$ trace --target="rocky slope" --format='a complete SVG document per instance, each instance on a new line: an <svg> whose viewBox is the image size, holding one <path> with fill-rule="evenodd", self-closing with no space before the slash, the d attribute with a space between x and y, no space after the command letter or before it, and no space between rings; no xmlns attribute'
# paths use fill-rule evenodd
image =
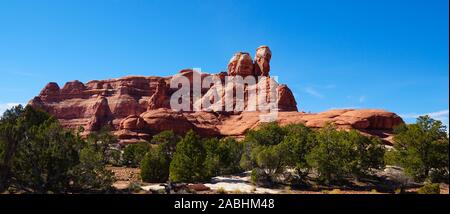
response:
<svg viewBox="0 0 450 214"><path fill-rule="evenodd" d="M84 83L77 81L68 82L61 88L55 83L48 83L37 96L30 101L30 105L43 109L58 118L64 127L74 129L83 127L87 133L97 130L106 125L111 125L115 135L125 144L131 143L150 138L154 134L164 130L173 130L177 133L182 134L192 129L204 136L232 136L241 137L250 129L256 128L261 122L258 111L236 111L232 112L218 111L173 111L170 107L170 97L178 90L170 87L171 78L182 75L189 78L191 82L196 70L186 69L173 76L165 77L145 76L132 76L107 80L97 80ZM283 125L291 123L304 123L307 127L319 128L328 123L332 123L343 129L357 129L369 135L377 135L389 143L393 127L404 122L401 118L394 113L371 109L350 109L332 110L315 114L309 114L297 111L297 103L290 89L285 85L278 85L276 89L279 114L276 121ZM201 79L208 77L214 77L223 82L226 76L261 76L268 77L268 81L275 81L269 76L272 53L268 46L261 46L256 51L256 55L253 61L249 53L239 52L232 57L228 65L228 71L215 74L200 73ZM208 89L202 89L202 99L206 99L207 95L213 93L213 88ZM247 93L254 86L248 85L245 89ZM244 109L248 110L246 102Z"/></svg>

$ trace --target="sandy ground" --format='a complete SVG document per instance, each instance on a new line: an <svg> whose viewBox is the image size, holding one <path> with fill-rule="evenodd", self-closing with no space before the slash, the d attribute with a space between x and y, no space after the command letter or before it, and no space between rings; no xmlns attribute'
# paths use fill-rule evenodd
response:
<svg viewBox="0 0 450 214"><path fill-rule="evenodd" d="M241 194L239 193L248 194L383 194L383 193L370 188L358 189L335 187L319 187L312 189L293 189L287 186L284 187L270 188L257 187L250 182L250 172L227 176L218 176L211 179L211 182L203 184L211 189L210 191L197 192L200 194L222 193L233 194ZM120 190L128 189L131 184L137 184L142 190L147 192L152 191L156 191L156 192L164 190L164 186L159 183L146 183L141 181L140 176L140 169L136 168L122 167L107 167L115 174L116 182L112 185L116 188ZM398 176L399 173L397 169L388 167L383 173L394 176ZM441 194L449 194L449 184L441 184ZM406 192L415 193L420 188L416 187L406 189ZM365 186L366 184L362 182L361 184L356 183L356 186Z"/></svg>
<svg viewBox="0 0 450 214"><path fill-rule="evenodd" d="M112 171L116 180L113 184L113 188L114 187L119 190L126 189L133 183L136 183L141 181L140 176L140 170L139 168L121 167L117 167L109 166L111 167L107 167L107 169Z"/></svg>

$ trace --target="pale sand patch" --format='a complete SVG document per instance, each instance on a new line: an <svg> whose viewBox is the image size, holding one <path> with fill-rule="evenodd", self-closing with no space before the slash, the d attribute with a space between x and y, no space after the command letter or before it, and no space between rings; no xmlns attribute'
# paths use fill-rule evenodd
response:
<svg viewBox="0 0 450 214"><path fill-rule="evenodd" d="M250 172L247 172L240 175L224 176L219 176L211 178L211 183L206 183L203 185L207 186L213 190L217 190L222 189L227 192L232 192L251 193L262 194L266 193L271 194L277 194L283 191L280 189L272 189L257 187L250 183Z"/></svg>
<svg viewBox="0 0 450 214"><path fill-rule="evenodd" d="M159 184L153 184L149 185L141 186L141 190L142 189L146 191L157 191L164 190L165 188L164 186L160 186L162 185L158 183Z"/></svg>

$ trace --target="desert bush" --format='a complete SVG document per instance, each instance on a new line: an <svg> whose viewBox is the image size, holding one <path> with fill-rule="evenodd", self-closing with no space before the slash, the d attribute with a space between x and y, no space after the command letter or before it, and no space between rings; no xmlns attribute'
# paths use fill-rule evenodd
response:
<svg viewBox="0 0 450 214"><path fill-rule="evenodd" d="M253 165L251 158L250 160L250 156L245 153L242 154L244 155L242 155L239 163L239 167L245 170L252 170L254 163ZM244 143L244 147L245 149L245 145Z"/></svg>
<svg viewBox="0 0 450 214"><path fill-rule="evenodd" d="M145 155L149 150L150 148L149 143L145 142L139 142L141 143L131 144L126 146L123 152L123 154L122 161L124 165L135 167L139 166Z"/></svg>
<svg viewBox="0 0 450 214"><path fill-rule="evenodd" d="M332 126L328 126L318 131L316 136L317 144L306 157L308 164L316 169L319 175L319 181L326 183L334 183L342 181L349 176L354 176L358 178L365 175L373 168L379 168L383 166L384 148L378 139L367 138L356 131L338 131Z"/></svg>
<svg viewBox="0 0 450 214"><path fill-rule="evenodd" d="M334 189L330 191L329 190L328 194L342 194L341 190L339 189Z"/></svg>
<svg viewBox="0 0 450 214"><path fill-rule="evenodd" d="M277 182L277 176L281 174L285 170L286 164L286 154L288 153L287 148L284 144L279 144L272 146L260 146L255 148L252 152L252 159L255 161L257 170L260 174L259 178L267 181L268 182Z"/></svg>
<svg viewBox="0 0 450 214"><path fill-rule="evenodd" d="M233 190L232 193L233 194L243 194L241 190L239 189L235 189L237 190Z"/></svg>
<svg viewBox="0 0 450 214"><path fill-rule="evenodd" d="M118 141L117 137L112 134L111 133L111 127L108 125L101 127L100 130L92 132L87 136L86 140L89 146L92 146L95 151L100 152L102 153L103 161L104 164L114 164L111 162L117 161L115 156L111 156L111 155L115 155L113 151L111 150L116 150L116 148L113 148L118 145Z"/></svg>
<svg viewBox="0 0 450 214"><path fill-rule="evenodd" d="M205 170L205 174L206 172L210 178L216 175L219 175L221 171L221 157L222 155L219 146L220 143L218 139L214 138L210 138L212 139L204 139L203 142L203 146L205 150L206 155L204 163Z"/></svg>
<svg viewBox="0 0 450 214"><path fill-rule="evenodd" d="M58 123L50 119L38 126L36 126L27 131L27 139L22 140L17 146L14 156L12 168L12 174L17 185L25 187L33 192L43 193L50 191L57 193L69 191L71 178L70 170L78 164L79 159L77 149L73 146L77 143L77 139L69 132L63 130Z"/></svg>
<svg viewBox="0 0 450 214"><path fill-rule="evenodd" d="M88 146L80 150L79 159L80 163L73 168L72 172L73 182L72 189L78 192L93 191L98 191L102 192L112 190L111 186L114 180L112 172L104 168L104 160L103 153L96 150L93 146Z"/></svg>
<svg viewBox="0 0 450 214"><path fill-rule="evenodd" d="M110 149L107 153L107 163L108 163L114 166L121 166L123 162L122 156L122 152L118 149Z"/></svg>
<svg viewBox="0 0 450 214"><path fill-rule="evenodd" d="M220 140L215 138L205 139L203 143L206 153L205 163L204 164L208 174L210 177L223 174L230 174L242 171L239 164L242 154L242 144L238 142L233 138L227 138Z"/></svg>
<svg viewBox="0 0 450 214"><path fill-rule="evenodd" d="M437 183L427 183L418 190L418 194L440 194L440 185Z"/></svg>
<svg viewBox="0 0 450 214"><path fill-rule="evenodd" d="M223 155L221 155L221 174L230 174L240 172L243 170L240 167L240 161L243 151L243 144L237 141L233 138L229 137L221 140L220 141L219 147Z"/></svg>
<svg viewBox="0 0 450 214"><path fill-rule="evenodd" d="M245 137L245 142L252 144L268 146L272 145L276 145L280 143L281 143L284 138L286 131L275 122L270 122L272 123L267 123L263 124L256 130L249 130Z"/></svg>
<svg viewBox="0 0 450 214"><path fill-rule="evenodd" d="M406 173L412 176L418 181L422 181L429 179L448 176L449 168L449 142L446 128L441 121L434 120L428 116L420 116L415 124L403 125L396 128L396 135L394 138L395 143L390 155L393 161L404 168Z"/></svg>
<svg viewBox="0 0 450 214"><path fill-rule="evenodd" d="M146 154L144 158L141 163L141 177L143 181L150 182L165 182L169 179L170 164L172 160L176 150L177 145L181 139L179 136L175 135L173 131L164 131L152 137L151 143L157 145L157 147L149 150Z"/></svg>
<svg viewBox="0 0 450 214"><path fill-rule="evenodd" d="M141 186L138 182L133 182L131 183L130 183L127 189L128 192L131 193L138 193L142 191Z"/></svg>
<svg viewBox="0 0 450 214"><path fill-rule="evenodd" d="M260 184L275 181L278 175L283 172L288 162L289 157L288 154L288 143L281 144L286 134L286 130L274 122L263 124L259 129L250 131L246 134L242 148L242 156L240 162L240 168L248 170L253 170L251 175L257 176L257 179L253 179L255 184Z"/></svg>
<svg viewBox="0 0 450 214"><path fill-rule="evenodd" d="M257 185L261 185L266 183L268 179L266 178L266 174L264 173L262 173L261 169L257 168L253 168L255 169L251 170L250 179L253 184Z"/></svg>
<svg viewBox="0 0 450 214"><path fill-rule="evenodd" d="M315 144L314 132L303 125L290 125L282 127L275 123L269 123L261 126L260 129L249 132L244 139L243 152L240 162L241 168L249 170L253 169L258 175L257 184L269 183L274 182L279 182L279 176L289 168L295 169L297 176L301 181L308 173L310 168L306 160L306 156Z"/></svg>
<svg viewBox="0 0 450 214"><path fill-rule="evenodd" d="M88 150L94 150L93 146L89 146L87 142L81 139L79 134L75 134L62 128L57 120L41 110L35 109L29 106L23 108L19 106L6 111L4 115L0 120L0 142L2 150L2 159L0 162L0 190L6 188L11 185L20 190L30 192L45 193L47 192L58 193L91 190L93 188L104 190L112 185L109 178L103 179L109 175L104 168L102 155L98 156L92 153L86 154ZM89 160L89 158L96 158L100 157L101 162ZM100 186L96 184L89 182L101 182Z"/></svg>
<svg viewBox="0 0 450 214"><path fill-rule="evenodd" d="M169 131L164 131L152 137L151 143L157 145L162 148L160 149L167 155L167 159L172 160L175 152L177 144L180 142L181 138L172 131L168 130Z"/></svg>
<svg viewBox="0 0 450 214"><path fill-rule="evenodd" d="M44 193L48 191L58 193L70 190L70 172L71 168L78 164L78 146L79 139L71 133L62 129L59 125L58 121L43 111L37 110L28 106L24 108L18 106L6 111L0 121L0 143L2 144L3 152L0 170L1 185L0 189L6 188L12 182L16 187L26 191Z"/></svg>
<svg viewBox="0 0 450 214"><path fill-rule="evenodd" d="M281 143L285 147L283 156L285 156L286 165L294 169L297 176L296 182L300 181L301 182L305 181L308 174L311 168L307 162L306 158L307 154L309 154L316 143L315 134L312 130L302 124L293 124L285 127L286 135Z"/></svg>
<svg viewBox="0 0 450 214"><path fill-rule="evenodd" d="M10 180L11 168L13 156L15 152L18 143L23 137L23 131L21 131L25 129L23 122L19 124L19 121L24 112L24 108L20 105L6 110L0 119L0 192L4 191L8 188Z"/></svg>
<svg viewBox="0 0 450 214"><path fill-rule="evenodd" d="M166 182L169 177L169 169L170 161L167 156L160 147L158 148L153 148L148 151L145 155L140 165L141 171L141 177L143 181L148 182Z"/></svg>
<svg viewBox="0 0 450 214"><path fill-rule="evenodd" d="M191 130L184 137L176 146L176 151L170 164L170 180L174 182L194 182L206 180L208 178L208 174L205 169L204 164L206 157L206 152L202 144L202 140L195 132Z"/></svg>
<svg viewBox="0 0 450 214"><path fill-rule="evenodd" d="M348 139L354 146L353 150L355 155L356 161L351 169L351 174L357 178L359 178L371 173L375 169L380 169L384 168L385 164L384 158L386 150L383 144L379 138L375 137L367 137L354 130L345 133Z"/></svg>
<svg viewBox="0 0 450 214"><path fill-rule="evenodd" d="M216 192L218 193L216 194L227 194L226 190L222 187L218 188Z"/></svg>

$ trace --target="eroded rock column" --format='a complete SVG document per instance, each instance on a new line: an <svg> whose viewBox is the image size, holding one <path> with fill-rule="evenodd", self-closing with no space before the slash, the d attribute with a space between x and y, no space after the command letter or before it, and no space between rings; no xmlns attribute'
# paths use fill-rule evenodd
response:
<svg viewBox="0 0 450 214"><path fill-rule="evenodd" d="M270 62L272 55L272 53L269 47L264 45L262 46L261 46L256 49L256 53L254 63L254 72L255 76L269 76L270 68Z"/></svg>

